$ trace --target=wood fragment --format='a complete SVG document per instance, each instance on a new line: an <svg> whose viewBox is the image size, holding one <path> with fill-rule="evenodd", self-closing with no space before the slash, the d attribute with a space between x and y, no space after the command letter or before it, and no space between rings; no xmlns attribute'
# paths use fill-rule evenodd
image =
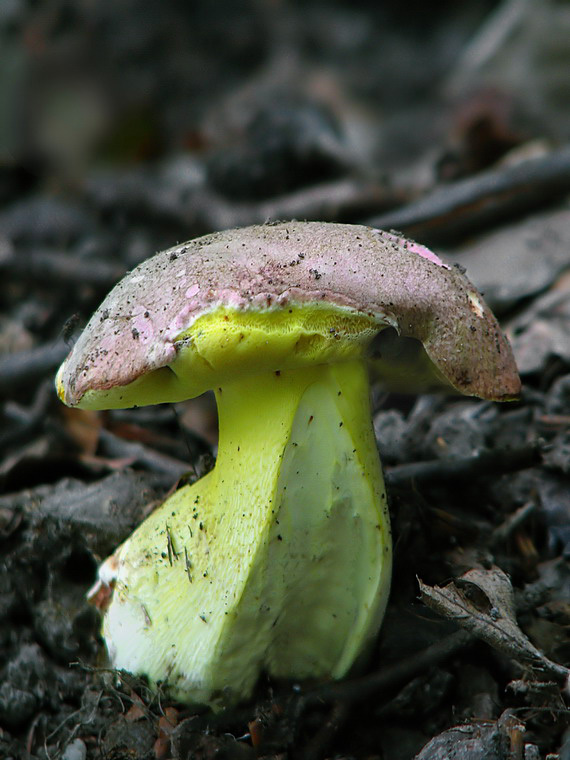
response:
<svg viewBox="0 0 570 760"><path fill-rule="evenodd" d="M490 542L493 547L509 538L515 530L517 530L536 510L536 504L533 502L528 502L511 514L493 531Z"/></svg>
<svg viewBox="0 0 570 760"><path fill-rule="evenodd" d="M385 474L385 479L388 487L399 486L413 482L427 482L440 479L462 480L482 474L490 475L516 471L532 467L540 463L541 459L541 448L539 444L532 443L518 448L483 451L472 456L451 459L433 460L395 466L387 470Z"/></svg>
<svg viewBox="0 0 570 760"><path fill-rule="evenodd" d="M107 455L112 457L127 458L140 465L144 466L151 471L170 475L174 482L185 475L190 468L187 464L173 457L161 453L139 443L124 440L103 428L100 433L100 439Z"/></svg>
<svg viewBox="0 0 570 760"><path fill-rule="evenodd" d="M38 346L32 349L0 358L0 394L13 394L15 390L19 390L33 385L49 373L54 372L70 350L63 339L46 344Z"/></svg>
<svg viewBox="0 0 570 760"><path fill-rule="evenodd" d="M570 190L570 146L566 146L543 157L530 159L514 166L502 167L481 173L473 177L448 184L405 206L371 218L368 222L371 226L387 229L395 228L425 244L436 244L458 239L462 235L479 232L484 228L508 217L542 207L558 199L563 199Z"/></svg>
<svg viewBox="0 0 570 760"><path fill-rule="evenodd" d="M316 688L304 694L304 699L309 703L318 703L324 701L345 700L356 702L369 698L371 694L390 690L404 683L425 670L446 660L475 641L475 637L466 631L457 631L414 655L399 662L385 667L366 676L340 682L330 683Z"/></svg>
<svg viewBox="0 0 570 760"><path fill-rule="evenodd" d="M89 285L105 291L114 285L125 273L125 267L98 260L84 259L72 254L54 253L50 251L38 250L33 250L23 254L19 251L10 256L0 257L0 273L33 283L41 282L42 286L48 283L54 283L61 287L65 284L80 285Z"/></svg>
<svg viewBox="0 0 570 760"><path fill-rule="evenodd" d="M339 701L334 702L326 720L318 731L307 743L301 755L302 760L319 760L324 757L335 736L342 727L349 717L351 705L344 701Z"/></svg>

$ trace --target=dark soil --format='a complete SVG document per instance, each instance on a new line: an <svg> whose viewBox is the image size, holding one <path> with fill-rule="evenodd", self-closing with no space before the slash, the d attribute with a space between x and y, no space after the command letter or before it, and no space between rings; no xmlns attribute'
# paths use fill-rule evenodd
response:
<svg viewBox="0 0 570 760"><path fill-rule="evenodd" d="M244 3L119 0L113 3L24 0L0 3L0 452L0 758L84 760L262 758L301 760L525 760L570 758L567 670L570 663L570 338L570 8L563 2L384 3L253 0ZM510 337L525 386L520 401L502 405L477 400L374 392L375 427L388 485L395 538L394 583L386 620L367 668L339 684L260 682L253 701L217 715L172 703L128 674L106 669L97 613L85 600L99 564L182 478L193 479L210 468L216 437L215 409L209 397L178 405L101 414L64 409L53 392L53 375L94 308L123 273L159 249L213 230L282 218L369 223L401 229L461 265L486 296Z"/></svg>

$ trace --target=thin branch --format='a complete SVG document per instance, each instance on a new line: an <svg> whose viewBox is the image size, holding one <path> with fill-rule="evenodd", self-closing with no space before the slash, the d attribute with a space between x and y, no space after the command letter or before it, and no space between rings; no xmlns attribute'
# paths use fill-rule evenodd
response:
<svg viewBox="0 0 570 760"><path fill-rule="evenodd" d="M112 457L132 459L134 463L147 467L151 471L167 475L172 478L173 482L179 479L191 469L189 465L175 458L157 451L140 443L127 441L103 428L100 432L100 438L107 455Z"/></svg>
<svg viewBox="0 0 570 760"><path fill-rule="evenodd" d="M98 260L83 259L73 255L40 250L33 250L25 253L14 250L12 255L0 257L0 272L5 274L36 283L40 281L42 285L48 283L82 285L89 285L106 290L113 286L125 273L125 267Z"/></svg>
<svg viewBox="0 0 570 760"><path fill-rule="evenodd" d="M482 474L501 474L529 468L539 464L541 460L541 447L537 444L530 444L518 448L510 449L489 450L467 457L420 462L395 466L385 472L385 479L388 486L399 486L413 482L426 482L436 480L464 480Z"/></svg>
<svg viewBox="0 0 570 760"><path fill-rule="evenodd" d="M507 517L503 523L495 528L492 533L490 543L492 547L507 540L512 534L516 530L529 519L530 516L536 512L536 503L529 501Z"/></svg>
<svg viewBox="0 0 570 760"><path fill-rule="evenodd" d="M323 701L345 700L356 702L369 698L371 694L390 690L408 681L427 669L443 662L474 642L475 638L471 633L464 631L458 631L406 659L393 665L389 665L374 673L355 679L325 684L306 693L303 698L309 703L317 703Z"/></svg>
<svg viewBox="0 0 570 760"><path fill-rule="evenodd" d="M324 757L335 736L343 725L347 720L350 714L351 705L344 701L337 701L333 705L327 718L315 735L309 740L303 749L300 754L300 760L319 760Z"/></svg>
<svg viewBox="0 0 570 760"><path fill-rule="evenodd" d="M367 222L372 226L387 229L395 228L426 243L437 243L455 239L466 234L478 231L504 218L541 207L557 199L562 199L570 190L570 145L541 157L528 160L514 166L506 166L479 174L471 178L448 184L435 190L428 195L403 207L372 218Z"/></svg>
<svg viewBox="0 0 570 760"><path fill-rule="evenodd" d="M0 358L0 393L9 394L16 389L20 389L24 386L31 386L47 374L54 371L61 363L69 351L69 347L63 339L47 344L41 345L28 351L21 352Z"/></svg>
<svg viewBox="0 0 570 760"><path fill-rule="evenodd" d="M451 74L444 84L443 90L448 97L455 97L464 90L467 78L480 71L501 49L508 39L524 21L529 4L529 0L503 0L487 17L463 52L460 58L452 69Z"/></svg>

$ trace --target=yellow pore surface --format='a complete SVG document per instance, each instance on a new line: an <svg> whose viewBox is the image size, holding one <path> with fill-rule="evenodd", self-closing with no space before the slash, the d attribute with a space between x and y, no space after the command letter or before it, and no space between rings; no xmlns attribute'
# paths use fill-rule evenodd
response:
<svg viewBox="0 0 570 760"><path fill-rule="evenodd" d="M177 358L169 365L147 373L128 385L103 391L97 390L88 391L78 405L82 408L118 408L179 401L199 395L205 391L247 375L358 359L373 336L386 324L378 317L347 308L318 303L268 308L264 310L238 310L220 306L201 316L187 329L176 336Z"/></svg>

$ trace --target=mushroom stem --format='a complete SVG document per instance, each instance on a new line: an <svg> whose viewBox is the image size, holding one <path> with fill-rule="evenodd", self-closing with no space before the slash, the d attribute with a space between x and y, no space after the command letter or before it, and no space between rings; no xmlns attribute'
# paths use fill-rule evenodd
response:
<svg viewBox="0 0 570 760"><path fill-rule="evenodd" d="M249 696L262 669L276 677L299 678L342 677L373 639L382 618L390 582L391 546L383 480L370 417L368 382L364 361L355 361L246 376L217 388L220 434L218 458L214 470L198 482L177 491L116 551L115 591L105 617L104 631L113 666L149 676L152 682L163 681L173 695L185 701L221 706Z"/></svg>

